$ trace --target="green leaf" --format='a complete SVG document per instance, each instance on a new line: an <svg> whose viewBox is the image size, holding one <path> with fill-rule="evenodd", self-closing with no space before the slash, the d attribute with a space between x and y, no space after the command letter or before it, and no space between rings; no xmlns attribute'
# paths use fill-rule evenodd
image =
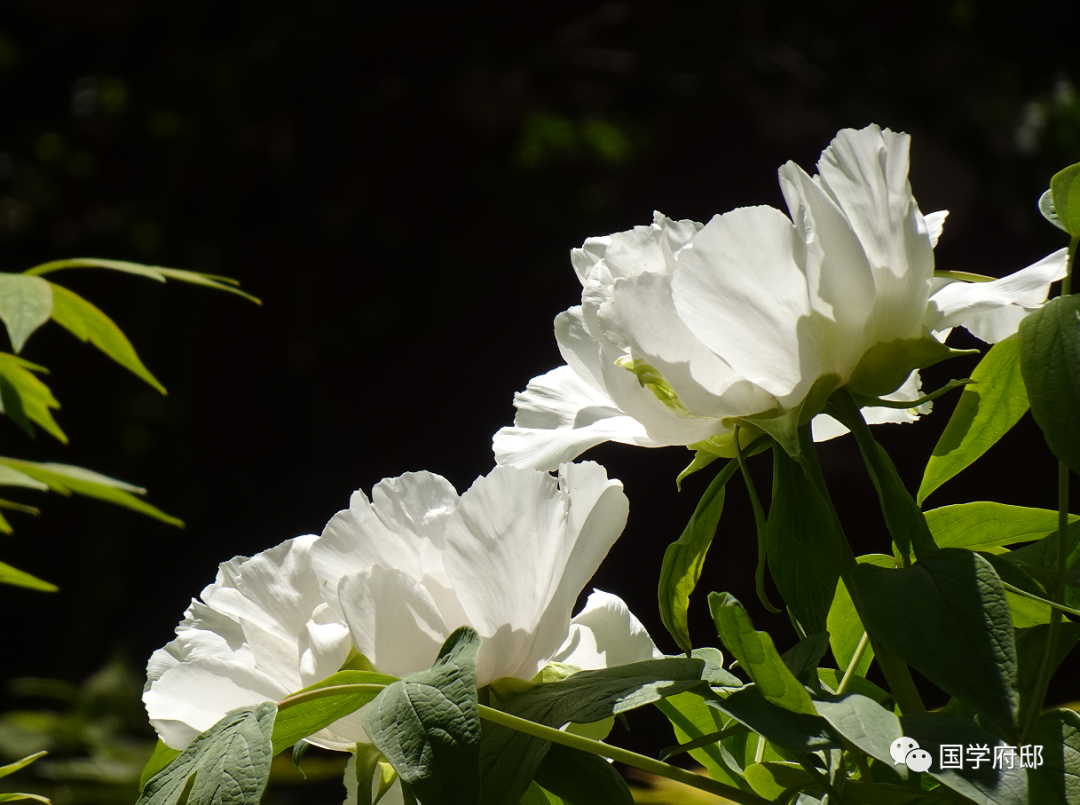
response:
<svg viewBox="0 0 1080 805"><path fill-rule="evenodd" d="M564 805L564 801L552 793L547 791L533 781L528 788L519 801L519 805Z"/></svg>
<svg viewBox="0 0 1080 805"><path fill-rule="evenodd" d="M839 743L825 720L816 714L798 713L775 705L767 701L758 685L751 685L739 690L707 699L708 705L726 714L765 738L770 743L789 751L802 754L839 747Z"/></svg>
<svg viewBox="0 0 1080 805"><path fill-rule="evenodd" d="M153 753L141 773L139 783L140 790L145 786L149 779L155 775L171 763L174 759L180 755L182 750L176 750L166 745L163 741L159 739L156 744Z"/></svg>
<svg viewBox="0 0 1080 805"><path fill-rule="evenodd" d="M182 527L184 522L165 513L135 496L145 494L146 490L81 467L55 463L37 463L0 456L0 465L10 467L45 484L53 491L68 495L73 493L91 497L131 509L169 524Z"/></svg>
<svg viewBox="0 0 1080 805"><path fill-rule="evenodd" d="M856 694L847 694L835 700L814 702L817 711L840 735L867 755L892 766L891 749L892 742L903 736L900 720L896 715L869 698ZM906 769L903 765L893 768L902 778L906 780Z"/></svg>
<svg viewBox="0 0 1080 805"><path fill-rule="evenodd" d="M818 793L822 791L815 778L799 764L788 762L769 761L750 765L746 769L746 778L756 793L770 801L785 801L778 798L788 791L812 791Z"/></svg>
<svg viewBox="0 0 1080 805"><path fill-rule="evenodd" d="M886 703L886 699L891 705L892 695L864 677L853 674L848 680L847 692L860 694L880 704ZM819 681L830 691L835 692L839 687L844 675L843 671L830 668L817 668Z"/></svg>
<svg viewBox="0 0 1080 805"><path fill-rule="evenodd" d="M841 674L851 662L862 639L865 629L847 589L842 582L837 582L835 596L827 618L827 627L831 649ZM896 563L894 557L880 554L873 554L859 557L856 561L884 568L894 568ZM874 656L873 648L868 643L858 664L854 670L855 675L865 677Z"/></svg>
<svg viewBox="0 0 1080 805"><path fill-rule="evenodd" d="M0 561L0 584L7 584L47 592L55 592L59 589L54 585Z"/></svg>
<svg viewBox="0 0 1080 805"><path fill-rule="evenodd" d="M766 527L766 543L769 568L778 589L793 616L806 635L826 631L826 621L840 575L844 536L838 529L833 508L801 466L781 451L774 451L774 473L773 494Z"/></svg>
<svg viewBox="0 0 1080 805"><path fill-rule="evenodd" d="M780 657L793 675L805 686L814 686L818 680L817 673L817 668L829 647L829 636L827 632L820 632L808 636L783 653Z"/></svg>
<svg viewBox="0 0 1080 805"><path fill-rule="evenodd" d="M0 767L0 778L8 776L26 767L48 753L44 751L41 751L4 766Z"/></svg>
<svg viewBox="0 0 1080 805"><path fill-rule="evenodd" d="M60 405L48 388L33 372L48 373L45 368L7 353L0 353L0 413L4 413L32 437L36 435L31 423L36 423L61 442L67 445L68 439L54 419L50 409L58 409Z"/></svg>
<svg viewBox="0 0 1080 805"><path fill-rule="evenodd" d="M806 460L802 453L803 448L799 436L799 428L809 423L824 407L831 394L835 391L841 380L838 375L830 373L818 378L797 408L789 410L776 409L745 417L733 417L732 420L754 431L760 431L772 437L791 458L801 463Z"/></svg>
<svg viewBox="0 0 1080 805"><path fill-rule="evenodd" d="M1080 162L1060 171L1053 176L1050 183L1050 191L1052 199L1054 212L1058 218L1059 226L1070 235L1074 236L1080 233L1080 180Z"/></svg>
<svg viewBox="0 0 1080 805"><path fill-rule="evenodd" d="M37 277L20 274L0 273L0 318L5 324L15 353L20 352L28 337L38 328L48 320L53 306L53 298L48 282Z"/></svg>
<svg viewBox="0 0 1080 805"><path fill-rule="evenodd" d="M1080 714L1068 709L1046 711L1040 718L1032 737L1033 745L1041 745L1043 749L1043 766L1028 769L1030 802L1042 805L1075 805L1080 802Z"/></svg>
<svg viewBox="0 0 1080 805"><path fill-rule="evenodd" d="M363 726L370 739L392 765L401 779L422 802L466 805L480 802L480 722L476 686L476 659L481 640L470 627L460 627L448 637L432 669L408 676L387 686L362 713Z"/></svg>
<svg viewBox="0 0 1080 805"><path fill-rule="evenodd" d="M927 511L925 517L935 541L940 547L963 548L996 552L994 549L1018 543L1038 540L1056 532L1058 515L1057 511L1015 506L989 501L978 501L969 503L953 505ZM1076 522L1080 517L1070 515L1070 522Z"/></svg>
<svg viewBox="0 0 1080 805"><path fill-rule="evenodd" d="M689 597L697 585L707 552L713 539L724 504L726 483L738 468L737 461L730 461L720 471L707 488L679 539L669 545L665 551L658 586L659 607L662 621L680 649L689 654L693 648L688 626Z"/></svg>
<svg viewBox="0 0 1080 805"><path fill-rule="evenodd" d="M877 443L851 397L845 390L841 388L830 400L827 412L850 430L854 435L879 499L888 529L899 553L906 563L912 548L919 559L928 557L937 549L926 523L924 515L900 478L890 457Z"/></svg>
<svg viewBox="0 0 1080 805"><path fill-rule="evenodd" d="M47 283L51 286L53 302L51 317L83 342L88 341L118 363L162 393L166 393L165 389L146 368L137 355L133 346L117 325L97 307L76 294L58 285Z"/></svg>
<svg viewBox="0 0 1080 805"><path fill-rule="evenodd" d="M137 805L177 805L187 789L186 805L258 805L266 786L272 758L271 735L277 708L273 702L265 702L253 708L241 708L230 712L211 728L200 735L163 769L152 776L144 785Z"/></svg>
<svg viewBox="0 0 1080 805"><path fill-rule="evenodd" d="M998 734L1011 739L1016 733L1019 698L1017 691L1017 664L1012 622L1003 588L996 572L986 559L972 551L947 548L909 567L889 570L862 563L853 570L853 580L867 626L874 638L949 694L972 705Z"/></svg>
<svg viewBox="0 0 1080 805"><path fill-rule="evenodd" d="M895 392L907 379L914 370L928 367L948 358L974 353L978 350L958 350L945 346L930 335L918 338L910 338L876 343L864 353L845 386L850 393L871 398L880 398Z"/></svg>
<svg viewBox="0 0 1080 805"><path fill-rule="evenodd" d="M926 497L981 456L1014 426L1029 408L1027 394L1020 371L1018 338L1010 338L995 344L983 358L973 372L970 385L966 385L949 422L933 450L925 469L916 501L921 505Z"/></svg>
<svg viewBox="0 0 1080 805"><path fill-rule="evenodd" d="M16 486L35 489L41 491L47 491L48 487L46 484L18 471L11 467L0 465L0 485L9 486Z"/></svg>
<svg viewBox="0 0 1080 805"><path fill-rule="evenodd" d="M695 650L693 658L675 657L644 661L600 670L579 672L561 681L534 686L500 708L511 715L558 729L568 723L588 724L655 702L664 697L710 684L720 686L741 686L742 682L722 669L720 653L714 649ZM536 769L551 746L550 742L489 722L484 722L481 755L483 805L512 805L526 791Z"/></svg>
<svg viewBox="0 0 1080 805"><path fill-rule="evenodd" d="M1063 231L1066 231L1064 226L1060 220L1053 205L1052 191L1048 188L1040 197L1038 201L1038 208L1041 214L1052 224Z"/></svg>
<svg viewBox="0 0 1080 805"><path fill-rule="evenodd" d="M347 805L376 805L385 795L396 780L397 776L385 761L381 752L372 744L358 743L352 756L346 766L346 786L348 794ZM378 778L378 786L374 785Z"/></svg>
<svg viewBox="0 0 1080 805"><path fill-rule="evenodd" d="M36 266L22 273L25 275L38 276L58 270L70 268L102 268L145 277L164 283L167 278L208 287L239 295L258 304L262 304L259 299L234 287L239 284L236 280L222 276L184 270L145 265L123 261L94 258L75 258L54 261Z"/></svg>
<svg viewBox="0 0 1080 805"><path fill-rule="evenodd" d="M945 713L915 713L900 717L904 735L916 739L920 748L930 753L933 761L927 773L938 782L975 802L987 805L1041 805L1041 801L1030 798L1025 770L1016 763L1014 768L992 768L994 747L1007 745L1004 741L985 731L969 719ZM971 762L964 762L962 769L944 769L940 767L941 745L961 745L961 758L968 746L987 746L990 759L976 769Z"/></svg>
<svg viewBox="0 0 1080 805"><path fill-rule="evenodd" d="M738 660L741 668L751 677L766 700L793 712L814 715L816 711L808 693L787 667L775 648L771 637L767 633L755 631L749 616L739 601L729 594L710 593L709 598L709 607L720 638L724 645Z"/></svg>
<svg viewBox="0 0 1080 805"><path fill-rule="evenodd" d="M565 746L553 744L536 771L535 782L570 805L633 805L634 799L624 778L614 767L601 757Z"/></svg>
<svg viewBox="0 0 1080 805"><path fill-rule="evenodd" d="M1019 329L1020 366L1034 417L1052 453L1074 471L1080 473L1080 294L1051 299L1045 306L1023 319ZM1074 213L1080 217L1080 202ZM1080 183L1075 189L1080 192Z"/></svg>
<svg viewBox="0 0 1080 805"><path fill-rule="evenodd" d="M657 701L655 705L669 720L680 745L695 741L720 732L737 723L733 718L708 705L705 696L696 691L687 691ZM720 742L714 741L690 750L688 754L704 766L713 780L736 786L746 791L749 787L741 774L742 766L735 758L745 755L749 731L743 731Z"/></svg>
<svg viewBox="0 0 1080 805"><path fill-rule="evenodd" d="M287 748L329 726L339 719L359 709L377 696L384 687L398 681L395 677L364 671L340 671L288 697L280 703L280 709L274 725L273 744L275 755ZM371 686L370 690L342 691L341 695L312 698L291 706L288 700L310 692L344 685L362 685Z"/></svg>
<svg viewBox="0 0 1080 805"><path fill-rule="evenodd" d="M9 802L29 799L51 805L51 800L43 796L27 793L0 793L0 802Z"/></svg>

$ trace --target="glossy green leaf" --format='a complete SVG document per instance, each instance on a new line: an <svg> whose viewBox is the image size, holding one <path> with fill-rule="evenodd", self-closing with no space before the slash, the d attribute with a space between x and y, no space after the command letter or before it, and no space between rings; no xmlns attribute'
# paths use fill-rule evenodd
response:
<svg viewBox="0 0 1080 805"><path fill-rule="evenodd" d="M48 753L44 751L41 751L9 764L0 767L0 778L8 776L28 766L35 761Z"/></svg>
<svg viewBox="0 0 1080 805"><path fill-rule="evenodd" d="M536 771L535 782L545 789L571 805L633 805L634 799L624 778L612 765L599 756L568 747L554 744L545 756Z"/></svg>
<svg viewBox="0 0 1080 805"><path fill-rule="evenodd" d="M1038 201L1038 208L1041 214L1052 224L1063 231L1065 231L1065 227L1060 220L1053 205L1052 191L1048 188L1040 197Z"/></svg>
<svg viewBox="0 0 1080 805"><path fill-rule="evenodd" d="M101 268L146 277L163 283L168 279L209 287L238 295L256 303L262 304L257 298L236 288L237 281L228 277L184 270L145 265L123 261L93 258L75 258L48 262L24 271L24 275L39 276L59 270L73 268Z"/></svg>
<svg viewBox="0 0 1080 805"><path fill-rule="evenodd" d="M917 558L929 557L937 549L921 510L900 478L890 457L877 443L851 397L845 390L841 389L830 400L827 412L850 430L854 435L879 499L886 524L901 557L908 557L912 548Z"/></svg>
<svg viewBox="0 0 1080 805"><path fill-rule="evenodd" d="M53 304L53 299L49 283L37 277L20 274L0 273L0 319L4 322L15 353L20 352L27 339L32 333L49 319Z"/></svg>
<svg viewBox="0 0 1080 805"><path fill-rule="evenodd" d="M972 705L999 735L1011 738L1016 731L1018 705L1016 652L1008 604L997 573L985 558L969 550L944 549L910 567L887 570L863 563L852 571L856 592L868 630L883 646L916 669L944 691Z"/></svg>
<svg viewBox="0 0 1080 805"><path fill-rule="evenodd" d="M720 471L707 488L679 539L669 545L665 551L658 586L659 607L662 621L680 649L688 653L693 649L689 633L688 620L689 597L698 583L706 555L713 539L724 504L726 483L738 468L737 462L731 460Z"/></svg>
<svg viewBox="0 0 1080 805"><path fill-rule="evenodd" d="M1058 217L1059 226L1069 234L1074 236L1080 233L1080 162L1060 171L1053 176L1050 183L1050 191L1052 199L1054 214Z"/></svg>
<svg viewBox="0 0 1080 805"><path fill-rule="evenodd" d="M135 496L145 494L146 490L141 488L80 467L55 463L39 463L4 457L0 457L0 465L11 467L45 484L53 491L67 495L72 493L94 498L125 507L172 525L183 526L183 522L165 513Z"/></svg>
<svg viewBox="0 0 1080 805"><path fill-rule="evenodd" d="M834 700L814 702L817 712L846 740L866 754L884 763L892 765L891 744L903 735L899 717L871 699L857 694L846 694ZM894 769L902 778L906 778L906 769L902 766Z"/></svg>
<svg viewBox="0 0 1080 805"><path fill-rule="evenodd" d="M387 686L362 712L363 726L372 742L396 770L400 778L422 802L443 803L447 805L476 805L480 800L480 779L479 766L481 729L476 688L476 659L481 640L471 627L460 627L448 637L432 669L410 675Z"/></svg>
<svg viewBox="0 0 1080 805"><path fill-rule="evenodd" d="M791 752L806 753L834 748L838 748L840 744L826 721L816 714L797 713L766 701L758 685L751 685L725 695L718 695L706 700L709 706L719 710L765 738L768 742Z"/></svg>
<svg viewBox="0 0 1080 805"><path fill-rule="evenodd" d="M840 575L842 548L845 538L838 528L834 511L817 486L805 473L802 466L781 451L775 451L773 494L766 527L766 544L769 568L778 589L791 613L806 635L826 631L826 621Z"/></svg>
<svg viewBox="0 0 1080 805"><path fill-rule="evenodd" d="M723 670L719 652L714 649L695 650L693 658L675 657L645 661L600 670L579 672L561 681L533 686L500 708L512 715L558 729L567 723L588 724L655 702L662 698L707 685L741 686L742 682ZM484 805L513 805L527 789L536 769L551 746L550 742L489 722L484 722L481 767Z"/></svg>
<svg viewBox="0 0 1080 805"><path fill-rule="evenodd" d="M344 716L356 711L376 697L384 687L399 680L394 677L371 672L350 670L338 672L292 695L283 701L274 725L273 744L275 755L287 748L325 728ZM368 690L342 691L341 695L312 698L295 705L288 704L288 700L309 692L346 685L358 685L371 686Z"/></svg>
<svg viewBox="0 0 1080 805"><path fill-rule="evenodd" d="M0 584L12 585L47 592L56 592L59 588L52 584L0 561Z"/></svg>
<svg viewBox="0 0 1080 805"><path fill-rule="evenodd" d="M1032 745L1042 746L1042 765L1028 770L1028 777L1030 802L1040 805L1077 805L1080 801L1080 714L1070 709L1059 709L1046 712L1040 717L1032 738Z"/></svg>
<svg viewBox="0 0 1080 805"><path fill-rule="evenodd" d="M752 764L746 768L746 779L758 794L770 801L784 801L776 799L788 791L795 790L823 793L816 779L798 763L769 761Z"/></svg>
<svg viewBox="0 0 1080 805"><path fill-rule="evenodd" d="M915 713L900 717L904 735L916 739L920 748L930 753L933 762L927 773L941 784L974 802L986 805L1034 805L1041 802L1030 798L1026 773L1017 762L1011 770L1006 762L998 770L991 767L995 747L1008 746L1006 742L982 729L973 720L946 713ZM976 769L972 763L966 762L961 769L942 769L940 763L942 745L961 745L962 758L967 746L987 746L990 759Z"/></svg>
<svg viewBox="0 0 1080 805"><path fill-rule="evenodd" d="M969 385L965 385L955 409L926 466L916 501L921 505L926 497L981 456L1014 426L1029 408L1028 400L1019 364L1019 343L1017 338L1009 338L994 345L975 368Z"/></svg>
<svg viewBox="0 0 1080 805"><path fill-rule="evenodd" d="M187 790L186 805L258 805L266 786L272 758L271 735L277 708L273 702L265 702L253 708L242 708L230 712L211 728L199 736L163 769L152 776L144 785L137 805L177 805Z"/></svg>
<svg viewBox="0 0 1080 805"><path fill-rule="evenodd" d="M58 409L60 405L49 389L33 372L48 373L45 368L7 353L0 353L0 412L6 415L31 436L35 436L33 424L37 424L65 445L68 439L52 416L51 409Z"/></svg>
<svg viewBox="0 0 1080 805"><path fill-rule="evenodd" d="M865 631L848 591L842 582L837 582L835 596L829 611L826 624L833 656L841 673L847 668L854 656ZM894 568L895 560L892 556L873 554L858 557L858 562L885 568ZM873 659L874 653L872 647L868 643L853 673L859 676L865 676Z"/></svg>
<svg viewBox="0 0 1080 805"><path fill-rule="evenodd" d="M739 601L729 594L710 593L709 606L719 636L724 645L739 662L740 668L750 676L766 700L793 712L812 715L816 713L808 693L787 667L775 648L771 636L764 632L755 631L749 616Z"/></svg>
<svg viewBox="0 0 1080 805"><path fill-rule="evenodd" d="M680 745L699 740L722 731L737 723L734 719L714 707L710 707L702 693L695 691L688 691L660 700L655 703L672 725L676 738ZM744 731L720 742L710 741L689 751L690 756L704 766L713 780L748 790L748 786L741 773L742 766L736 758L744 756L749 732Z"/></svg>
<svg viewBox="0 0 1080 805"><path fill-rule="evenodd" d="M943 548L949 547L996 552L994 549L1018 543L1039 540L1056 531L1058 512L1051 510L1014 506L991 501L977 501L948 506L926 512L926 520L937 544ZM1080 518L1072 514L1069 519L1074 522Z"/></svg>
<svg viewBox="0 0 1080 805"><path fill-rule="evenodd" d="M141 362L133 346L117 325L97 307L76 294L60 286L50 283L52 290L52 318L84 342L88 341L118 363L164 394L165 389Z"/></svg>
<svg viewBox="0 0 1080 805"><path fill-rule="evenodd" d="M1080 473L1080 295L1054 298L1042 308L1028 316L1021 322L1019 332L1020 364L1033 415L1054 455L1076 472ZM1076 212L1080 216L1080 204Z"/></svg>

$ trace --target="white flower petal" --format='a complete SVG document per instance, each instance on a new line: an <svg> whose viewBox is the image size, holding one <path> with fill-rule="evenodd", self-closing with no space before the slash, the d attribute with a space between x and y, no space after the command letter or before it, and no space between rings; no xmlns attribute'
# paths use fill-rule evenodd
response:
<svg viewBox="0 0 1080 805"><path fill-rule="evenodd" d="M810 311L805 277L795 261L796 236L791 221L780 211L766 206L739 209L713 218L679 256L672 286L676 310L691 332L739 374L779 398L810 385L818 376L818 357L812 334L807 331Z"/></svg>
<svg viewBox="0 0 1080 805"><path fill-rule="evenodd" d="M924 215L924 219L932 248L935 248L940 238L946 218L949 214L947 210L943 210Z"/></svg>
<svg viewBox="0 0 1080 805"><path fill-rule="evenodd" d="M590 595L583 610L572 618L569 635L557 653L552 657L552 661L572 665L586 670L599 669L662 657L645 628L619 597L595 589Z"/></svg>
<svg viewBox="0 0 1080 805"><path fill-rule="evenodd" d="M446 567L471 623L483 639L478 668L480 686L504 675L530 679L565 640L575 599L623 528L628 507L620 482L608 480L602 466L588 463L565 466L560 469L560 485L547 473L499 466L462 495L462 502L448 526Z"/></svg>
<svg viewBox="0 0 1080 805"><path fill-rule="evenodd" d="M994 343L1015 333L1022 318L1045 302L1051 283L1063 278L1067 270L1067 249L1060 249L1034 264L1002 278L989 282L951 282L936 292L931 298L926 314L926 325L936 331L961 325L985 342Z"/></svg>
<svg viewBox="0 0 1080 805"><path fill-rule="evenodd" d="M525 392L514 395L517 412L514 426L501 428L494 436L493 447L497 463L526 468L553 470L561 463L572 460L588 448L609 440L644 446L657 446L640 423L620 411L609 399L603 398L568 366L563 366L531 380Z"/></svg>
<svg viewBox="0 0 1080 805"><path fill-rule="evenodd" d="M339 582L338 596L354 645L380 672L399 677L428 668L433 664L444 641L460 623L447 624L430 592L406 571L395 567L374 566L364 571L343 576Z"/></svg>

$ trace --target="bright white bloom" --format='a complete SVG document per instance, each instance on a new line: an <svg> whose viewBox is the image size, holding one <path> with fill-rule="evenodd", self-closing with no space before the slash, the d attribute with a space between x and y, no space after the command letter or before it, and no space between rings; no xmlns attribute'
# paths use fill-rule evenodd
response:
<svg viewBox="0 0 1080 805"><path fill-rule="evenodd" d="M321 537L298 537L248 559L240 556L220 566L216 579L187 610L176 639L150 657L144 700L152 723L166 745L181 749L231 710L283 698L340 670L354 644L380 672L400 676L431 667L445 638L460 625L472 625L484 640L479 659L479 685L507 675L530 680L548 661L595 669L661 656L646 631L619 598L596 590L576 618L569 617L577 597L625 526L628 505L620 482L608 479L604 468L594 463L562 466L558 479L540 471L497 468L459 497L447 480L424 471L382 481L373 489L373 504L360 490L353 494L350 508L334 516ZM357 712L309 738L311 743L344 752L367 737Z"/></svg>
<svg viewBox="0 0 1080 805"><path fill-rule="evenodd" d="M934 279L934 250L946 213L921 214L907 181L909 136L874 127L841 131L822 155L815 177L790 162L778 171L789 215L770 207L741 208L713 218L708 224L672 220L656 212L653 225L590 240L572 252L572 262L583 287L582 302L556 317L555 334L566 365L533 380L515 399L515 424L496 433L494 447L498 463L549 469L608 439L641 446L692 445L706 440L720 453L734 426L731 418L798 409L816 383L848 388L861 394L903 400L920 396L917 370L948 355L939 343L953 326L965 326L982 339L995 341L1014 333L1021 318L1046 300L1050 282L1065 275L1065 249L1007 278L985 284ZM914 421L915 411L871 407L864 412L870 422ZM819 439L840 433L825 420L814 430Z"/></svg>
<svg viewBox="0 0 1080 805"><path fill-rule="evenodd" d="M216 581L201 592L201 601L193 600L176 632L178 638L153 654L147 668L148 679L143 697L151 722L163 741L179 750L231 710L268 701L278 701L300 689L328 677L340 669L350 650L348 628L336 618L324 601L310 563L310 551L316 536L297 537L251 558L238 557L219 566ZM364 735L357 713L312 736L311 743L331 749L348 750Z"/></svg>
<svg viewBox="0 0 1080 805"><path fill-rule="evenodd" d="M590 669L660 657L644 628L617 597L594 591L581 614L570 619L575 600L625 526L628 504L620 482L608 479L604 467L590 462L560 466L558 480L545 472L498 467L460 496L446 479L428 472L411 473L376 484L370 501L362 491L354 492L348 509L334 516L312 549L312 563L325 597L339 618L347 624L356 648L381 672L399 676L431 667L444 640L459 626L471 625L483 640L478 660L478 686L504 676L529 680L551 660Z"/></svg>

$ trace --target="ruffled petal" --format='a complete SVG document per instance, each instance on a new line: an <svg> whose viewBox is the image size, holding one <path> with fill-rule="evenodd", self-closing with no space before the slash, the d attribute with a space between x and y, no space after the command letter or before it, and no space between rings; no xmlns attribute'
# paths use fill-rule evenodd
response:
<svg viewBox="0 0 1080 805"><path fill-rule="evenodd" d="M447 569L470 620L483 640L478 667L478 684L483 685L502 675L530 679L557 650L567 635L572 607L577 596L624 527L628 505L620 483L608 480L602 466L589 463L561 467L559 481L546 473L499 466L463 494L461 504L447 528Z"/></svg>
<svg viewBox="0 0 1080 805"><path fill-rule="evenodd" d="M778 398L806 392L818 376L819 360L812 332L808 330L810 311L806 280L796 261L796 236L791 221L780 211L766 206L739 209L713 218L679 256L672 284L675 305L681 319L695 336L739 374Z"/></svg>
<svg viewBox="0 0 1080 805"><path fill-rule="evenodd" d="M644 627L619 597L595 589L590 595L583 610L571 620L569 636L551 660L587 670L600 669L663 657Z"/></svg>
<svg viewBox="0 0 1080 805"><path fill-rule="evenodd" d="M643 446L657 446L641 424L615 407L611 400L601 396L568 366L563 366L531 380L525 392L515 394L516 417L514 426L501 428L494 436L493 447L497 463L526 468L553 470L561 463L572 460L589 448L609 440Z"/></svg>
<svg viewBox="0 0 1080 805"><path fill-rule="evenodd" d="M951 282L936 292L931 298L926 314L926 325L936 332L961 325L983 341L995 343L1015 333L1022 319L1045 302L1052 283L1063 278L1067 270L1067 249L1060 249L1034 264L1007 276L990 282Z"/></svg>

